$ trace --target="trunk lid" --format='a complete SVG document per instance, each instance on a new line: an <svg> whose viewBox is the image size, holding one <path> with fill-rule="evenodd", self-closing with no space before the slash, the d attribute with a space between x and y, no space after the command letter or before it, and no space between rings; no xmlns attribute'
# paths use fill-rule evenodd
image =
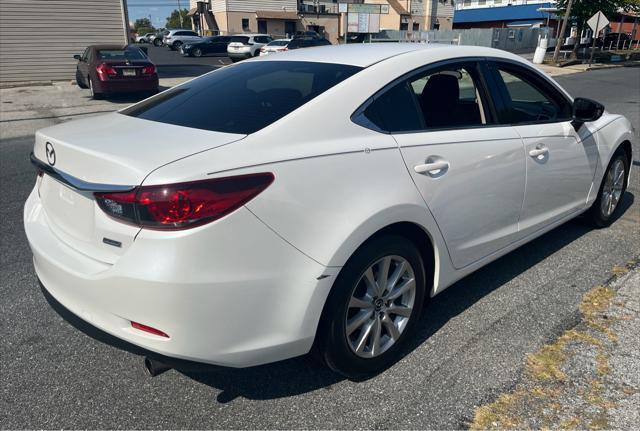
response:
<svg viewBox="0 0 640 431"><path fill-rule="evenodd" d="M108 216L97 206L91 189L134 187L140 185L146 176L159 167L194 154L242 139L244 135L215 132L167 124L131 117L117 113L78 120L43 129L36 133L34 156L39 161L52 167L61 175L45 174L38 184L38 189L49 227L59 240L80 252L99 261L114 264L132 242L139 231L139 227L127 225ZM78 190L79 183L88 190Z"/></svg>

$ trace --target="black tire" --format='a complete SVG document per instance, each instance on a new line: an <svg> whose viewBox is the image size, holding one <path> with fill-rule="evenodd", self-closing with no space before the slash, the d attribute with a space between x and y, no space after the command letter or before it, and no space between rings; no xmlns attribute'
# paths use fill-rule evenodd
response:
<svg viewBox="0 0 640 431"><path fill-rule="evenodd" d="M194 48L189 55L191 56L192 55L195 57L202 57L202 50L199 48Z"/></svg>
<svg viewBox="0 0 640 431"><path fill-rule="evenodd" d="M159 47L162 45L162 41L156 38L155 40L154 38L153 44L154 46Z"/></svg>
<svg viewBox="0 0 640 431"><path fill-rule="evenodd" d="M89 84L89 88L91 95L91 97L95 100L99 100L103 98L104 96L102 93L96 92L95 91L93 83L93 81L90 76L87 79Z"/></svg>
<svg viewBox="0 0 640 431"><path fill-rule="evenodd" d="M177 41L173 43L171 47L172 50L179 50L183 43L181 41Z"/></svg>
<svg viewBox="0 0 640 431"><path fill-rule="evenodd" d="M586 218L589 223L598 228L602 228L610 226L617 216L620 210L621 205L627 186L627 182L629 170L630 162L625 151L620 147L614 154L608 165L604 175L598 192L598 196L586 214ZM607 179L621 162L624 168L622 189L619 197L612 211L608 213L605 209L607 206L605 201L603 206L603 200L607 199L607 194L603 192L608 185Z"/></svg>
<svg viewBox="0 0 640 431"><path fill-rule="evenodd" d="M86 84L83 81L81 75L79 71L77 71L76 74L76 82L79 88L84 89L88 88Z"/></svg>
<svg viewBox="0 0 640 431"><path fill-rule="evenodd" d="M230 58L232 62L233 63L235 63L241 60L238 58L230 57Z"/></svg>
<svg viewBox="0 0 640 431"><path fill-rule="evenodd" d="M425 289L425 271L423 262L419 251L413 243L401 236L389 235L372 239L358 249L343 268L337 278L326 302L317 333L315 349L327 365L333 370L349 378L361 378L378 373L389 367L398 359L402 346L413 333L424 303ZM357 355L347 335L347 323L348 313L361 312L349 306L353 294L363 286L360 282L365 271L386 256L397 256L407 261L412 268L415 281L415 292L412 309L402 331L393 344L377 356L366 358ZM384 311L373 308L373 319L383 315ZM363 325L356 336L357 339L364 334L366 325ZM391 333L384 329L387 342L390 338ZM365 338L365 344L369 343L369 336Z"/></svg>

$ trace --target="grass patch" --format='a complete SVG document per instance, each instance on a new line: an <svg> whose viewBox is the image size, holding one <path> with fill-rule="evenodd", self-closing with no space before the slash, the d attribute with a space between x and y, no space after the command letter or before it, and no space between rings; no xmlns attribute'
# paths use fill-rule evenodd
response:
<svg viewBox="0 0 640 431"><path fill-rule="evenodd" d="M506 428L511 429L518 428L519 422L516 418L510 415L510 411L525 395L525 391L517 391L510 394L503 394L499 396L497 400L490 404L480 407L476 409L473 422L470 427L471 430L504 429Z"/></svg>

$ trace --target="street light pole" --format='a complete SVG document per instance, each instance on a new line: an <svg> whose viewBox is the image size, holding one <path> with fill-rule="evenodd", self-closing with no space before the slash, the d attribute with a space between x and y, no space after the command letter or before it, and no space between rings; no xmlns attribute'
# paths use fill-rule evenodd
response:
<svg viewBox="0 0 640 431"><path fill-rule="evenodd" d="M558 58L560 49L564 42L564 35L566 31L567 22L571 12L571 8L574 0L569 0L567 5L567 9L564 16L561 30L556 39L556 45L554 51L553 59L553 63L557 63Z"/></svg>

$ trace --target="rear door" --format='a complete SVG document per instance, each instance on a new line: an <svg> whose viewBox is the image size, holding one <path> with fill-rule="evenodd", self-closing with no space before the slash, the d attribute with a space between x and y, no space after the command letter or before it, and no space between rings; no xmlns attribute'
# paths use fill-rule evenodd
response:
<svg viewBox="0 0 640 431"><path fill-rule="evenodd" d="M391 133L398 143L407 168L437 223L445 240L454 266L462 268L510 244L517 235L519 216L524 196L525 174L522 140L514 129L496 124L494 110L484 82L482 64L472 59L436 65L420 70L382 90L359 114L369 121L369 126Z"/></svg>
<svg viewBox="0 0 640 431"><path fill-rule="evenodd" d="M598 156L596 141L590 133L579 134L572 123L572 105L569 99L537 73L517 64L493 61L490 65L497 89L502 99L502 106L499 112L499 123L513 126L523 140L525 148L526 168L526 188L520 223L521 235L525 236L561 218L584 208L593 179Z"/></svg>

